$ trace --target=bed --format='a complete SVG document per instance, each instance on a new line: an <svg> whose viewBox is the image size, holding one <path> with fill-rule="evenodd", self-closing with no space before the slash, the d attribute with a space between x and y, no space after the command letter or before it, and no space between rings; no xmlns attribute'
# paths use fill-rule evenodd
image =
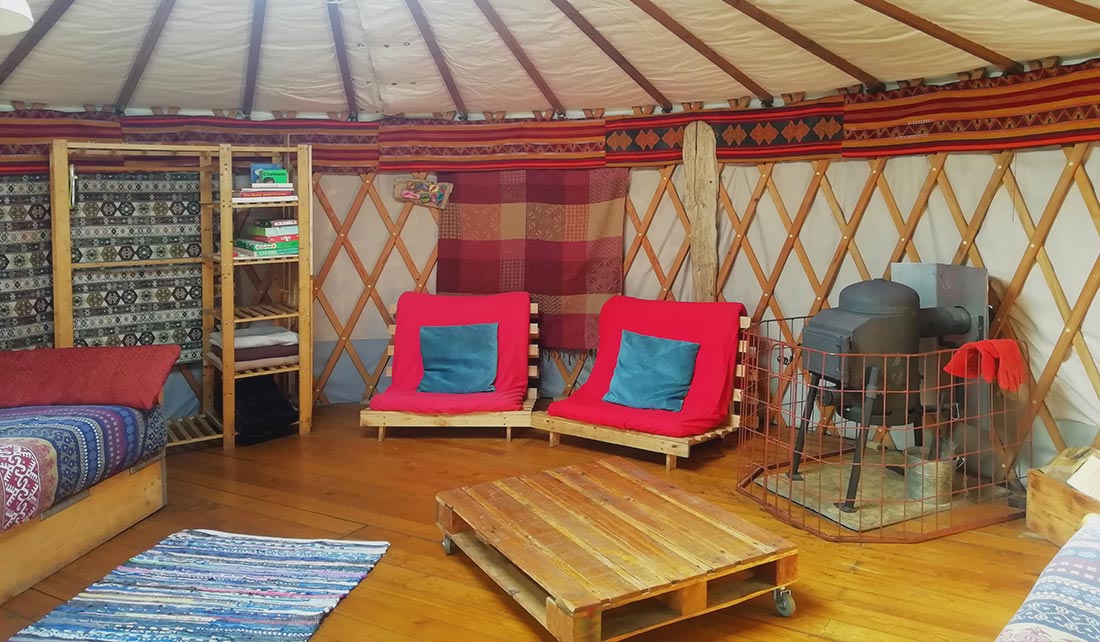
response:
<svg viewBox="0 0 1100 642"><path fill-rule="evenodd" d="M4 385L0 387L0 561L0 604L166 505L165 462L166 428L158 400L164 382L180 351L177 346L142 346L113 348L77 348L0 351L0 372L4 373Z"/></svg>
<svg viewBox="0 0 1100 642"><path fill-rule="evenodd" d="M6 531L43 513L55 505L118 473L160 456L166 445L165 424L159 405L148 411L118 405L77 405L73 406L36 406L0 409L0 515L0 531Z"/></svg>
<svg viewBox="0 0 1100 642"><path fill-rule="evenodd" d="M1100 545L1100 515L1088 515L1080 529L1061 549L1043 571L1019 610L997 638L995 642L1093 642L1100 639Z"/></svg>

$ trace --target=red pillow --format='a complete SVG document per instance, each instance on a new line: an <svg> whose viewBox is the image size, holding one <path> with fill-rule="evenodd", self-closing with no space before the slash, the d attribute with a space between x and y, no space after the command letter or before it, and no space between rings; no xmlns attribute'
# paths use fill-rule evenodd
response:
<svg viewBox="0 0 1100 642"><path fill-rule="evenodd" d="M0 385L0 408L42 405L118 405L147 410L155 405L170 371L180 354L180 347L173 345L125 347L55 348L14 351L0 351L0 371L3 375Z"/></svg>

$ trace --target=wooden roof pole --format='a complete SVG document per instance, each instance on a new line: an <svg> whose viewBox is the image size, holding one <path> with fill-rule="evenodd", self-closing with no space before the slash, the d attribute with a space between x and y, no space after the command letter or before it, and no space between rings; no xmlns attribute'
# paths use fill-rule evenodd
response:
<svg viewBox="0 0 1100 642"><path fill-rule="evenodd" d="M253 7L245 81L242 100L242 112L246 118L251 115L255 94L262 44L262 37L267 5L267 0L253 0Z"/></svg>
<svg viewBox="0 0 1100 642"><path fill-rule="evenodd" d="M566 109L546 82L519 43L487 0L474 0L475 3L517 60L524 69L529 77L556 112L563 115Z"/></svg>
<svg viewBox="0 0 1100 642"><path fill-rule="evenodd" d="M666 111L670 111L672 107L672 102L651 83L585 18L566 0L550 0L554 5L567 17L595 44Z"/></svg>
<svg viewBox="0 0 1100 642"><path fill-rule="evenodd" d="M123 114L149 61L174 6L176 0L161 0L140 46L125 82L115 103L116 112Z"/></svg>
<svg viewBox="0 0 1100 642"><path fill-rule="evenodd" d="M658 7L650 0L631 0L633 4L698 52L709 61L752 92L763 102L769 103L773 100L773 96L759 84L692 33L663 10Z"/></svg>
<svg viewBox="0 0 1100 642"><path fill-rule="evenodd" d="M873 90L881 89L885 84L872 74L826 48L785 23L745 0L724 0L728 5L796 45L827 63L858 80Z"/></svg>
<svg viewBox="0 0 1100 642"><path fill-rule="evenodd" d="M460 116L464 117L468 112L456 83L436 39L419 0L406 0L406 3L427 46L440 75Z"/></svg>
<svg viewBox="0 0 1100 642"><path fill-rule="evenodd" d="M983 59L1006 72L1017 72L1023 69L1021 64L978 43L957 34L885 0L854 0L858 3L965 52Z"/></svg>
<svg viewBox="0 0 1100 642"><path fill-rule="evenodd" d="M335 3L327 3L327 8L338 65L347 104L348 114L348 120L357 121L359 112L353 84L339 5Z"/></svg>
<svg viewBox="0 0 1100 642"><path fill-rule="evenodd" d="M1087 20L1098 23L1100 23L1100 8L1085 4L1077 0L1030 0L1031 2Z"/></svg>
<svg viewBox="0 0 1100 642"><path fill-rule="evenodd" d="M26 57L46 35L68 9L74 4L75 0L54 0L35 22L19 42L11 51L0 65L0 86L6 81Z"/></svg>

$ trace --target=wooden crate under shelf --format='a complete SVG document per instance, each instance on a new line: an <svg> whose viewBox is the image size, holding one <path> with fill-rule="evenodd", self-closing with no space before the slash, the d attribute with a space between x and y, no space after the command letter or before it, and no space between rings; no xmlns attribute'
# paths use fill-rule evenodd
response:
<svg viewBox="0 0 1100 642"><path fill-rule="evenodd" d="M222 439L222 426L215 418L201 414L192 416L181 417L168 420L166 424L168 439L168 448L194 444Z"/></svg>

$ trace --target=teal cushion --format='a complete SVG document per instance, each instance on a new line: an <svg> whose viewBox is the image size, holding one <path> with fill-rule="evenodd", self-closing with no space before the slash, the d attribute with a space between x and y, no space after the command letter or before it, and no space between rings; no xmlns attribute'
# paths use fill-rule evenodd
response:
<svg viewBox="0 0 1100 642"><path fill-rule="evenodd" d="M495 391L494 383L497 373L498 349L498 323L493 323L444 326L421 326L420 331L420 350L425 373L417 388L420 392L450 393L459 394Z"/></svg>
<svg viewBox="0 0 1100 642"><path fill-rule="evenodd" d="M676 412L682 410L683 401L689 390L694 373L696 358L700 347L698 343L648 336L624 330L622 336L617 360L608 391L603 397L604 401L634 408L666 410Z"/></svg>

